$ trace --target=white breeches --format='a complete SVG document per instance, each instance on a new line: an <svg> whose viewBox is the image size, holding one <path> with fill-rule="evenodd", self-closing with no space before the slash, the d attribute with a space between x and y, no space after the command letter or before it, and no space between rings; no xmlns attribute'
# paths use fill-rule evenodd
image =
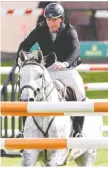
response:
<svg viewBox="0 0 108 169"><path fill-rule="evenodd" d="M52 80L56 80L56 79L61 81L64 85L71 87L75 92L77 99L77 101L82 101L85 97L85 91L83 82L82 78L75 68L73 69L63 69L59 71L54 69L52 64L51 66L47 68L48 71L52 79Z"/></svg>

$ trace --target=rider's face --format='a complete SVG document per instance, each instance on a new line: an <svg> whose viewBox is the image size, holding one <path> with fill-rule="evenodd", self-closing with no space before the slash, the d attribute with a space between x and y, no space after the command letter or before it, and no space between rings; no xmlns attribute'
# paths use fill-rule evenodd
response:
<svg viewBox="0 0 108 169"><path fill-rule="evenodd" d="M49 28L52 32L56 32L60 27L61 26L62 18L46 18L46 21Z"/></svg>

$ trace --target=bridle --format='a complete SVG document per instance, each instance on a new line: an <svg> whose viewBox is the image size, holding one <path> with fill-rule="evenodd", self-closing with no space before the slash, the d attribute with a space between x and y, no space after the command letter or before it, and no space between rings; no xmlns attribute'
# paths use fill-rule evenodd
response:
<svg viewBox="0 0 108 169"><path fill-rule="evenodd" d="M43 66L36 62L36 60L30 60L35 62L31 62L25 61L23 65L21 66L23 67L27 65L33 65L40 66L42 68L43 72L41 79L42 78L41 88L40 86L39 91L35 91L37 90L35 89L30 85L25 85L21 88L20 89L20 93L22 93L23 89L28 88L32 89L34 93L35 98L41 91L42 93L42 98L36 101L42 101L47 99L47 98L52 92L54 88L54 85L50 79L50 82L45 86L44 87L45 80L44 73L45 75L45 70L44 66ZM56 117L51 118L50 122L49 123L46 131L43 131L34 117L32 117L35 124L40 131L43 135L45 138L49 137L48 132L50 128L51 124L52 124L55 118ZM47 162L47 151L45 148L45 158ZM47 95L45 93L46 91ZM48 91L50 92L47 92Z"/></svg>
<svg viewBox="0 0 108 169"><path fill-rule="evenodd" d="M41 87L36 90L35 88L30 85L25 85L21 88L20 89L20 96L21 94L23 90L23 89L28 88L32 89L34 93L35 99L37 95L37 98L39 94L42 93L42 97L36 101L42 101L47 99L48 97L52 92L54 88L54 85L50 79L50 82L45 86L44 87L45 81L45 77L44 73L45 75L45 70L44 66L43 66L37 62L35 62L37 61L32 59L30 60L26 60L23 64L21 68L28 65L35 65L41 67L43 71L42 78L41 76L42 80ZM33 62L30 62L31 61ZM46 93L48 94L45 94Z"/></svg>

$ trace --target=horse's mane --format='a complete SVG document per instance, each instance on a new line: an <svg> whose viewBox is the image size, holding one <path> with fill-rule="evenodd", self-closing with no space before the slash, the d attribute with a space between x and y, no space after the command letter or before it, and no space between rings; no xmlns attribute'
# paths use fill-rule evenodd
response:
<svg viewBox="0 0 108 169"><path fill-rule="evenodd" d="M45 60L43 56L43 54L41 50L36 50L36 51L32 53L28 53L27 56L28 54L27 59L27 61L30 62L35 62L42 65L45 65Z"/></svg>
<svg viewBox="0 0 108 169"><path fill-rule="evenodd" d="M27 52L26 52L22 50L20 53L20 60L23 62L35 62L44 66L47 67L51 65L56 61L57 61L57 58L55 53L54 52L47 54L49 55L43 56L43 54L41 50L37 50L31 53Z"/></svg>

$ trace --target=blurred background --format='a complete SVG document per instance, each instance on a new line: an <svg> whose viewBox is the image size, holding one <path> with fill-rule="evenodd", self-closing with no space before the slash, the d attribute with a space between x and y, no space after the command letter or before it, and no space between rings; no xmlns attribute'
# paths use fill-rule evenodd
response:
<svg viewBox="0 0 108 169"><path fill-rule="evenodd" d="M65 22L69 21L76 29L77 30L80 42L81 50L81 56L87 63L86 59L89 59L89 62L96 62L104 62L108 61L108 7L108 2L106 1L98 1L88 2L79 1L81 2L69 1L59 1L59 3L63 6L65 10L66 16ZM20 4L18 1L14 2L7 2L3 2L2 0L1 5L1 59L4 60L11 59L11 58L15 59L16 53L18 48L20 44L27 35L36 27L37 23L44 20L42 8L43 10L49 2L58 2L56 1L36 1L38 2L32 1L20 1ZM36 14L34 15L32 10L36 10ZM33 50L35 49L34 47Z"/></svg>
<svg viewBox="0 0 108 169"><path fill-rule="evenodd" d="M19 89L16 91L16 87L18 75L18 71L15 64L16 53L20 44L31 31L36 27L37 23L44 20L43 13L44 9L48 3L53 2L59 2L63 6L65 10L66 16L65 22L70 22L77 30L80 42L80 54L83 61L82 66L82 70L79 71L83 79L86 93L86 96L91 99L108 99L108 1L82 1L78 2L72 1L1 1L1 30L0 34L1 38L1 46L0 50L1 54L1 65L0 69L1 75L1 83L0 87L1 93L1 101L15 101L19 100ZM15 137L16 134L23 129L22 117L18 117L11 116L9 117L5 116L0 117L1 125L1 138ZM1 153L2 158L0 158L1 162L1 166L21 166L21 155L20 151L13 150L13 151L6 150L2 150ZM98 149L96 161L94 165L97 166L108 166L108 149ZM103 136L108 138L108 117L104 116L103 119ZM88 71L88 67L86 67L86 64L94 64L94 62L97 66L94 70L98 69L98 71ZM36 44L29 50L32 52L37 49L40 45ZM40 166L40 161L45 159L41 153L38 161L37 166ZM67 165L72 166L76 166L73 160ZM87 69L83 70L85 66Z"/></svg>

